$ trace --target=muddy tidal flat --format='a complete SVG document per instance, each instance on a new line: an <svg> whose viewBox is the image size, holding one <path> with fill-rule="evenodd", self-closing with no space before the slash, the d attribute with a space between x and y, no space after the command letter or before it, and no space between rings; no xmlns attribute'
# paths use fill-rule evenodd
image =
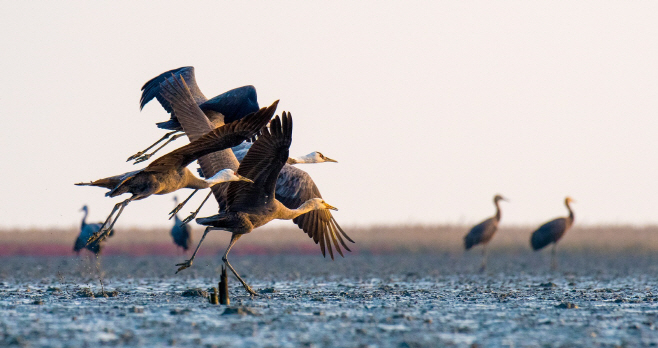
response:
<svg viewBox="0 0 658 348"><path fill-rule="evenodd" d="M488 272L478 274L479 254L401 254L371 255L360 253L332 261L317 255L237 255L231 262L261 296L252 298L230 277L231 306L213 305L203 296L218 282L219 257L203 256L189 269L175 275L175 263L182 261L183 256L108 256L101 259L106 294L102 293L94 261L83 257L0 257L0 346L37 347L157 346L204 347L432 347L440 346L527 347L658 346L658 282L656 278L658 257L647 255L604 255L560 254L560 270L550 272L548 253L491 254Z"/></svg>

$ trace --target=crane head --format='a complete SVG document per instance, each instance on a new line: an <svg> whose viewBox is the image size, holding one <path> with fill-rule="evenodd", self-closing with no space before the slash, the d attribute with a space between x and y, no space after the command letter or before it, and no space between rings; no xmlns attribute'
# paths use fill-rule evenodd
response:
<svg viewBox="0 0 658 348"><path fill-rule="evenodd" d="M509 200L501 195L497 194L494 198L494 202L497 202L501 200L504 201L509 202Z"/></svg>
<svg viewBox="0 0 658 348"><path fill-rule="evenodd" d="M224 182L235 181L244 181L252 183L254 181L236 173L231 169L223 169L215 174L210 178L206 179L206 182L211 186Z"/></svg>

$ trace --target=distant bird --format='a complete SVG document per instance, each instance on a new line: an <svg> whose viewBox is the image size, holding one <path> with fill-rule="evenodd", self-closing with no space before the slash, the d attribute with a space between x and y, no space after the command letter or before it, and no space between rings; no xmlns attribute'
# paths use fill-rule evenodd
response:
<svg viewBox="0 0 658 348"><path fill-rule="evenodd" d="M222 259L226 265L234 274L250 294L256 295L249 285L243 280L228 261L228 254L230 250L240 237L269 222L274 219L290 220L314 210L338 210L320 198L312 198L307 200L296 209L290 209L274 198L277 179L280 171L286 163L289 149L292 139L292 117L284 112L281 119L277 115L271 122L269 131L265 127L241 163L237 172L246 177L253 178L254 183L250 185L238 185L230 182L226 195L226 209L211 217L196 219L197 223L207 226L201 239L192 257L184 263L177 264L179 268L177 273L191 266L197 252L208 232L212 230L224 230L232 233L231 241Z"/></svg>
<svg viewBox="0 0 658 348"><path fill-rule="evenodd" d="M226 169L207 179L196 178L187 167L191 162L205 155L240 144L244 140L251 138L262 128L266 125L275 112L278 101L267 108L263 108L238 121L216 128L200 138L155 160L143 169L86 183L79 183L75 185L85 185L105 187L110 190L105 196L113 197L125 193L132 193L131 197L124 201L116 204L114 208L104 223L103 228L88 241L90 243L99 238L103 238L116 222L122 211L131 201L143 199L153 194L164 194L173 192L181 188L204 189L219 183L231 181L252 181L234 173L233 169ZM187 100L183 96L176 102L180 105L188 105L188 109L181 108L178 114L179 118L187 117L187 112L194 112L199 108L191 99ZM116 211L117 215L107 229L109 221ZM170 96L173 100L176 96Z"/></svg>
<svg viewBox="0 0 658 348"><path fill-rule="evenodd" d="M175 244L181 247L186 251L189 249L189 245L191 241L191 229L189 225L185 224L184 225L177 215L174 215L174 224L171 230L172 237ZM176 196L174 196L174 201L177 206L178 200Z"/></svg>
<svg viewBox="0 0 658 348"><path fill-rule="evenodd" d="M80 211L84 211L84 215L82 220L80 233L75 242L73 249L74 252L79 253L82 249L86 248L97 256L101 253L102 245L99 241L92 243L87 244L87 241L92 235L100 230L103 224L101 223L94 223L88 224L86 221L88 214L88 206L84 205ZM111 230L108 236L112 236L115 231Z"/></svg>
<svg viewBox="0 0 658 348"><path fill-rule="evenodd" d="M496 208L496 214L492 217L483 221L472 228L464 238L465 249L468 250L478 244L483 244L482 253L482 262L480 270L481 272L485 270L487 257L486 248L489 242L497 230L501 217L501 211L499 205L499 201L509 201L500 195L496 195L493 200Z"/></svg>
<svg viewBox="0 0 658 348"><path fill-rule="evenodd" d="M166 134L154 144L130 157L126 161L136 160L134 164L147 160L159 150L177 138L184 135L183 128L168 100L161 95L160 84L172 76L176 78L183 77L187 83L195 102L213 125L217 126L232 122L259 110L256 91L254 86L249 85L233 89L223 93L209 100L205 97L199 88L195 78L194 67L189 66L170 70L159 75L145 83L142 89L140 104L140 110L155 97L163 107L170 115L170 120L156 124L159 128L173 131ZM144 153L168 138L167 142L150 154Z"/></svg>
<svg viewBox="0 0 658 348"><path fill-rule="evenodd" d="M332 241L338 253L343 256L339 243L348 251L350 251L342 237L353 243L354 242L342 229L328 210L314 210L293 219L293 223L297 224L315 243L320 245L320 249L324 257L327 249L333 260ZM285 164L278 177L276 185L276 199L290 209L296 208L309 199L322 197L318 188L308 173L294 166ZM230 150L222 150L197 159L203 173L208 176L223 168L231 168L239 172L238 168L240 164L234 153ZM193 141L213 127L206 116L198 112L195 118L189 117L179 119L189 139ZM162 93L166 95L175 95L188 93L185 87L185 79L167 79L161 86ZM228 183L221 183L210 188L218 203L220 212L226 209ZM170 103L172 109L177 110L180 106L175 103Z"/></svg>
<svg viewBox="0 0 658 348"><path fill-rule="evenodd" d="M565 233L574 224L574 214L569 204L575 201L571 198L566 196L564 203L569 212L569 216L555 219L544 224L535 231L532 234L530 242L534 251L541 249L550 244L553 243L553 247L551 253L551 269L556 269L557 265L555 256L557 243Z"/></svg>

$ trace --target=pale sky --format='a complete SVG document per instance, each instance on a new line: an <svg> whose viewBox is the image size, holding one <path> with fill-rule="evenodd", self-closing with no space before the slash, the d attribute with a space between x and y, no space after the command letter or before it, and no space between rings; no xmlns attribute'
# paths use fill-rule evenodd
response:
<svg viewBox="0 0 658 348"><path fill-rule="evenodd" d="M138 105L142 83L169 69L193 65L200 88L208 98L245 84L255 85L261 107L280 98L279 111L292 111L295 128L291 155L301 155L317 149L340 163L306 165L327 202L341 209L334 215L342 226L417 223L475 223L495 213L491 198L499 192L512 200L503 204L503 224L536 224L567 214L562 201L567 194L575 199L576 224L658 224L658 1L491 1L471 1L193 2L63 2L0 2L0 59L3 69L0 92L2 180L1 227L66 227L79 224L82 204L90 204L90 220L102 220L124 196L109 199L102 188L77 187L72 184L118 174L145 166L126 163L126 158L165 134L154 125L170 117L155 101L140 112ZM172 194L130 203L116 226L170 226L167 214L173 206ZM183 212L192 211L205 195L199 194ZM215 201L203 210L200 217L216 213ZM179 139L161 154L187 143ZM178 191L180 199L191 190Z"/></svg>

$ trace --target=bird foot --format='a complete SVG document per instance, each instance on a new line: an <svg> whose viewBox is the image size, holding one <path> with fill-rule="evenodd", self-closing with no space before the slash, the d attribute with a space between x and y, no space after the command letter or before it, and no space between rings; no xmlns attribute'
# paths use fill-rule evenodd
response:
<svg viewBox="0 0 658 348"><path fill-rule="evenodd" d="M99 240L107 230L108 229L101 229L88 238L87 242L87 246L88 245L97 241L99 241Z"/></svg>
<svg viewBox="0 0 658 348"><path fill-rule="evenodd" d="M191 214L183 220L182 221L181 225L184 225L190 222L196 217L198 212L194 212Z"/></svg>
<svg viewBox="0 0 658 348"><path fill-rule="evenodd" d="M191 259L189 260L188 260L183 263L176 264L176 266L180 266L176 272L176 274L185 269L191 267L193 263Z"/></svg>
<svg viewBox="0 0 658 348"><path fill-rule="evenodd" d="M148 160L153 155L151 154L145 154L135 159L135 162L132 164L137 164Z"/></svg>
<svg viewBox="0 0 658 348"><path fill-rule="evenodd" d="M146 152L144 151L140 151L135 154L129 157L126 161L127 162L128 162L137 158L141 156Z"/></svg>
<svg viewBox="0 0 658 348"><path fill-rule="evenodd" d="M184 205L184 203L180 203L169 213L170 217L169 219L170 219L181 210Z"/></svg>
<svg viewBox="0 0 658 348"><path fill-rule="evenodd" d="M244 285L245 290L251 295L254 296L259 296L259 294L254 291L249 285L245 284Z"/></svg>
<svg viewBox="0 0 658 348"><path fill-rule="evenodd" d="M485 265L481 265L481 267L479 269L479 273L485 273L486 269L486 266Z"/></svg>

